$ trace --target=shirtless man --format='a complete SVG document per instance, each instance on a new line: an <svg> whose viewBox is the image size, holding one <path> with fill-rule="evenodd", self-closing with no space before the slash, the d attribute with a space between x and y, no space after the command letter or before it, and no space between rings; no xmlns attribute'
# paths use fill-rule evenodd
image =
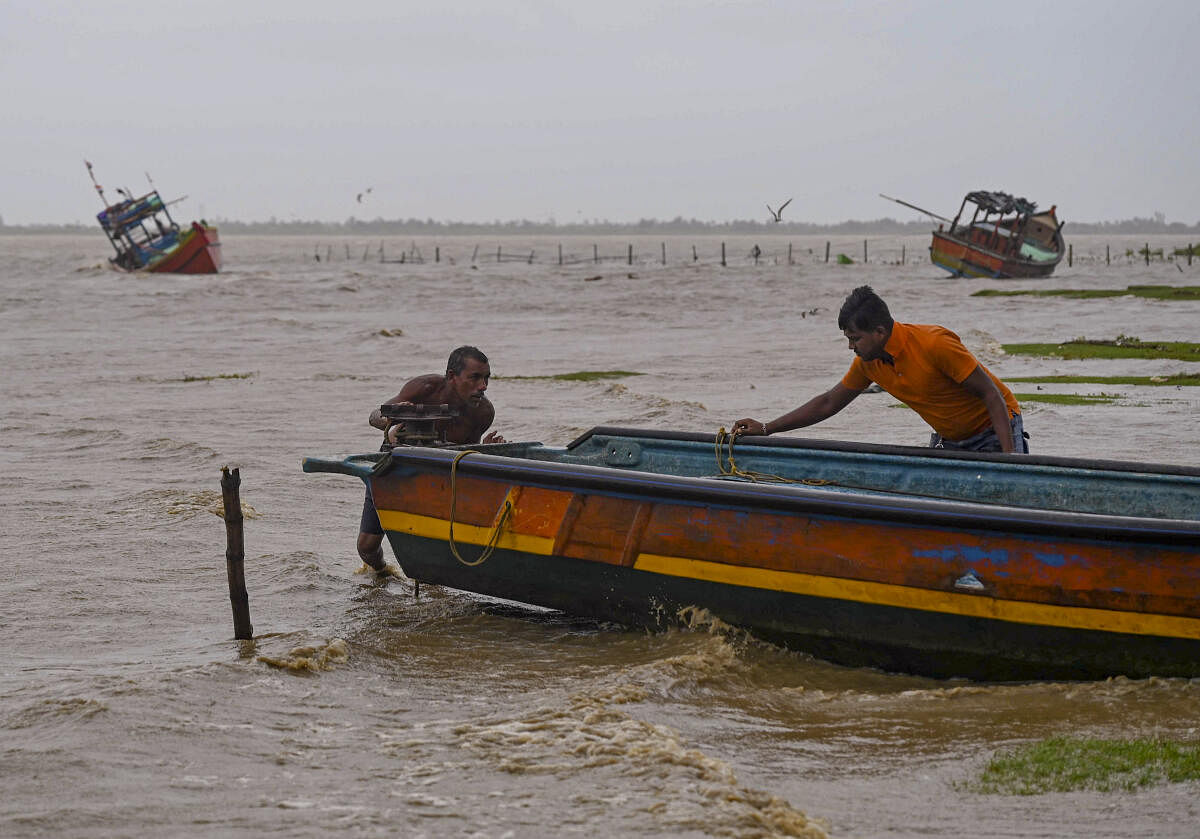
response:
<svg viewBox="0 0 1200 839"><path fill-rule="evenodd" d="M429 374L416 377L407 382L399 393L384 404L448 405L459 413L457 417L438 424L448 442L462 444L505 442L504 438L493 432L483 436L494 420L494 407L485 395L491 375L487 357L477 347L463 346L454 350L449 357L445 374ZM369 484L366 491L356 549L364 563L382 575L389 572L382 548L384 532L375 509ZM370 415L369 424L381 430L387 429L388 421L377 407Z"/></svg>
<svg viewBox="0 0 1200 839"><path fill-rule="evenodd" d="M932 428L930 447L1011 453L1028 453L1020 408L1011 391L967 350L955 333L940 326L894 322L885 303L868 285L857 288L845 299L837 322L856 357L842 380L830 389L780 417L766 422L751 418L739 419L732 428L735 434L767 435L817 424L842 410L873 382L915 410Z"/></svg>

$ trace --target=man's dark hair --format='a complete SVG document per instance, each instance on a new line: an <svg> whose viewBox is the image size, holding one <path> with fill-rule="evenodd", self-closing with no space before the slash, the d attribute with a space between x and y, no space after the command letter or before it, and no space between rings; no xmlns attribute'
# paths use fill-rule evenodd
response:
<svg viewBox="0 0 1200 839"><path fill-rule="evenodd" d="M838 327L843 330L851 329L863 332L868 332L881 325L890 330L894 322L886 304L869 286L864 285L855 289L846 297L838 316Z"/></svg>
<svg viewBox="0 0 1200 839"><path fill-rule="evenodd" d="M487 356L477 348L473 346L461 346L452 351L447 362L447 375L457 375L463 371L467 359L472 359L480 363L485 364L489 363Z"/></svg>

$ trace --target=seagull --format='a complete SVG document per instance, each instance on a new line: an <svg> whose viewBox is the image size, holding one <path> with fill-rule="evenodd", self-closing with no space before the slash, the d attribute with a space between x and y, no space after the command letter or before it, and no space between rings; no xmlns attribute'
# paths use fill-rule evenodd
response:
<svg viewBox="0 0 1200 839"><path fill-rule="evenodd" d="M782 220L781 215L784 209L793 200L790 198L780 206L778 210L773 210L768 203L767 208L772 216L772 220L779 224Z"/></svg>
<svg viewBox="0 0 1200 839"><path fill-rule="evenodd" d="M356 199L357 203L362 203L363 197L366 194L370 194L373 188L369 187L365 191L357 194Z"/></svg>

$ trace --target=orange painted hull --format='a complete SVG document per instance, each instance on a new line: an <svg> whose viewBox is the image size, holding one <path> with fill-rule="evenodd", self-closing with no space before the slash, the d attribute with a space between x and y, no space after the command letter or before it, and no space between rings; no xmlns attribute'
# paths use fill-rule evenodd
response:
<svg viewBox="0 0 1200 839"><path fill-rule="evenodd" d="M1200 522L1138 524L1112 516L1084 516L920 499L839 493L809 487L750 484L474 453L453 466L454 451L395 449L385 465L368 477L384 529L406 574L415 579L591 616L637 624L661 624L686 607L699 606L730 624L837 662L932 675L986 679L1095 678L1119 674L1200 676Z"/></svg>
<svg viewBox="0 0 1200 839"><path fill-rule="evenodd" d="M194 223L191 227L181 235L179 245L171 251L148 263L142 270L153 273L210 274L219 272L221 265L221 255L219 235L216 227Z"/></svg>

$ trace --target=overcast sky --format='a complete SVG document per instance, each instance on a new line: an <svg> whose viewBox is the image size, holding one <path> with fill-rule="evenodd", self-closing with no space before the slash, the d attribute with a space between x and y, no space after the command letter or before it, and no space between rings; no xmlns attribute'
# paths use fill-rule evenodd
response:
<svg viewBox="0 0 1200 839"><path fill-rule="evenodd" d="M418 218L465 221L513 220L767 219L766 206L793 197L784 220L822 222L920 215L879 198L881 191L949 216L969 189L1002 189L1058 209L1063 220L1103 221L1164 213L1168 221L1200 222L1200 2L1193 0L1002 2L720 2L453 0L334 2L255 0L156 3L0 0L0 215L7 224L90 222L101 207L82 162L90 159L111 200L117 185L144 192L147 170L166 199L188 195L179 215L247 220Z"/></svg>

